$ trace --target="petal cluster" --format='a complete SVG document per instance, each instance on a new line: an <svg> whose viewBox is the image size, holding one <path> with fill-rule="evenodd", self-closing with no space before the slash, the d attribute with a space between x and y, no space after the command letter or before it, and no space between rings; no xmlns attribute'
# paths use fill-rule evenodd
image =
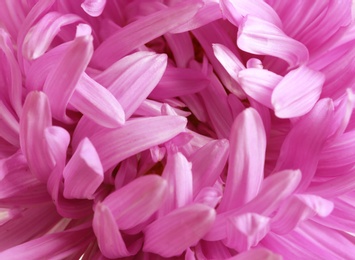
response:
<svg viewBox="0 0 355 260"><path fill-rule="evenodd" d="M17 1L3 0L0 6L0 259L234 259L353 259L355 252L355 118L353 113L355 102L355 35L354 2L350 0L299 1L283 0L119 0L31 0Z"/></svg>

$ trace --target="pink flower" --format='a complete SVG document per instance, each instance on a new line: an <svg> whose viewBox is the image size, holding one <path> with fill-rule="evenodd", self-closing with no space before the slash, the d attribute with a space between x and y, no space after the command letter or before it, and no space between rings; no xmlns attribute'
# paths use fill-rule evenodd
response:
<svg viewBox="0 0 355 260"><path fill-rule="evenodd" d="M21 1L3 0L0 8L0 259L269 259L352 259L355 254L355 119L353 112L355 103L355 31L352 0L337 1L235 0L146 1L108 0L25 0Z"/></svg>

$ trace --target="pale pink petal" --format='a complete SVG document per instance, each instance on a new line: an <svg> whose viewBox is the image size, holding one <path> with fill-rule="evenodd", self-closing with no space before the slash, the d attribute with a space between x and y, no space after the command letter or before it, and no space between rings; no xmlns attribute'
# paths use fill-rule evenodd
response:
<svg viewBox="0 0 355 260"><path fill-rule="evenodd" d="M262 121L258 113L254 109L250 108L242 112L236 119L232 127L230 139L230 147L228 173L224 195L218 210L223 211L236 208L241 206L253 199L258 194L263 178L263 173L266 143L266 137Z"/></svg>
<svg viewBox="0 0 355 260"><path fill-rule="evenodd" d="M61 28L63 26L77 22L81 21L81 18L79 16L72 14L63 14L56 12L50 12L43 17L36 25L29 30L23 42L22 51L25 57L30 60L35 59L39 57L46 52L55 36L57 35Z"/></svg>
<svg viewBox="0 0 355 260"><path fill-rule="evenodd" d="M214 187L206 187L202 189L201 189L194 199L194 203L199 203L204 204L212 208L215 208L219 203L222 197L222 190Z"/></svg>
<svg viewBox="0 0 355 260"><path fill-rule="evenodd" d="M152 223L144 230L145 238L145 242L143 247L143 251L156 253L164 257L168 257L177 256L183 253L186 249L199 241L211 227L214 221L216 213L213 208L200 204L193 204L193 205L178 209ZM169 242L169 247L164 245Z"/></svg>
<svg viewBox="0 0 355 260"><path fill-rule="evenodd" d="M270 218L260 215L253 213L247 213L245 214L229 218L227 222L227 237L224 241L225 245L238 251L239 252L247 251L252 247L256 246L270 230Z"/></svg>
<svg viewBox="0 0 355 260"><path fill-rule="evenodd" d="M173 29L186 22L194 16L200 6L200 1L189 1L189 3L184 2L172 7L153 13L127 25L106 40L96 49L93 57L92 64L97 67L106 68L126 55L135 49ZM119 48L115 48L118 41L120 43ZM130 39L125 41L124 39Z"/></svg>
<svg viewBox="0 0 355 260"><path fill-rule="evenodd" d="M105 88L95 81L90 77L84 73L79 81L77 86L70 99L70 104L74 106L79 111L85 115L93 121L105 127L113 128L122 125L125 121L125 114L121 105L113 95Z"/></svg>
<svg viewBox="0 0 355 260"><path fill-rule="evenodd" d="M161 205L165 199L168 187L167 182L159 176L155 175L147 175L149 176L140 177L121 188L110 194L102 203L111 213L117 224L117 227L121 229L129 229L147 220Z"/></svg>
<svg viewBox="0 0 355 260"><path fill-rule="evenodd" d="M284 60L288 63L290 67L295 67L304 64L308 61L308 50L303 44L289 37L278 27L274 24L251 15L249 15L244 18L240 27L239 27L237 43L238 47L247 52L255 54L273 56Z"/></svg>
<svg viewBox="0 0 355 260"><path fill-rule="evenodd" d="M272 109L271 99L273 91L278 84L282 80L282 76L279 75L268 70L261 69L255 68L250 68L239 71L237 79L242 88L248 96L265 106Z"/></svg>
<svg viewBox="0 0 355 260"><path fill-rule="evenodd" d="M83 36L77 38L71 43L66 52L64 52L62 58L48 76L44 84L43 90L48 95L53 115L53 117L64 122L73 122L66 114L66 107L74 91L76 86L86 67L93 53L92 36ZM66 74L66 78L62 76Z"/></svg>
<svg viewBox="0 0 355 260"><path fill-rule="evenodd" d="M93 221L93 229L98 241L99 248L103 255L111 259L115 258L124 257L136 254L139 249L142 240L136 241L139 247L127 248L127 247L121 233L118 228L115 220L113 215L108 207L100 203L96 205Z"/></svg>
<svg viewBox="0 0 355 260"><path fill-rule="evenodd" d="M276 25L277 27L282 28L282 23L279 17L276 13L273 8L263 1L261 0L221 0L220 5L224 16L232 23L236 26L239 27L242 22L243 18L248 15L253 15L261 19Z"/></svg>
<svg viewBox="0 0 355 260"><path fill-rule="evenodd" d="M317 215L321 217L327 217L332 211L335 205L330 201L326 200L318 196L297 194L284 203L282 205L275 216L273 217L271 226L272 232L283 235L288 233L298 226L301 222L306 220Z"/></svg>
<svg viewBox="0 0 355 260"><path fill-rule="evenodd" d="M302 180L298 190L305 190L312 180L316 170L321 151L327 139L333 120L334 111L333 102L329 99L321 99L310 112L299 120L290 131L282 145L276 167L275 171L286 169L300 169L302 173ZM322 128L322 132L318 130Z"/></svg>
<svg viewBox="0 0 355 260"><path fill-rule="evenodd" d="M90 244L93 239L92 231L89 229L82 229L84 230L67 231L50 234L48 234L39 238L31 240L30 241L15 247L11 248L0 253L0 258L7 259L19 260L24 259L51 259L64 259L79 250L81 250Z"/></svg>
<svg viewBox="0 0 355 260"><path fill-rule="evenodd" d="M216 140L212 141L205 145L194 153L190 158L192 164L193 184L193 191L194 195L198 194L203 188L212 186L217 180L226 164L228 158L229 148L229 142L224 139L220 140Z"/></svg>
<svg viewBox="0 0 355 260"><path fill-rule="evenodd" d="M135 119L127 122L123 127L112 130L104 130L93 135L90 139L96 148L102 163L104 170L106 170L117 164L121 161L133 155L151 147L165 142L172 138L184 130L186 125L186 119L179 116L163 116L158 117Z"/></svg>
<svg viewBox="0 0 355 260"><path fill-rule="evenodd" d="M227 259L230 260L249 260L254 259L275 260L282 260L283 258L281 255L274 253L271 251L267 249L263 248L255 248L242 253L230 258Z"/></svg>
<svg viewBox="0 0 355 260"><path fill-rule="evenodd" d="M85 0L81 5L81 6L86 13L93 17L97 17L97 16L101 15L104 9L106 4L106 0Z"/></svg>
<svg viewBox="0 0 355 260"><path fill-rule="evenodd" d="M275 111L276 116L280 118L289 118L301 116L309 112L318 100L320 96L325 77L322 73L311 69L305 66L302 66L286 74L272 92L271 101Z"/></svg>
<svg viewBox="0 0 355 260"><path fill-rule="evenodd" d="M49 160L49 154L48 149L44 141L44 129L52 125L51 112L47 96L42 92L31 92L27 95L20 120L20 141L21 149L27 159L29 167L33 175L42 181L46 183L54 163Z"/></svg>
<svg viewBox="0 0 355 260"><path fill-rule="evenodd" d="M64 183L64 191L63 196L69 199L71 198L82 199L92 199L94 193L99 186L103 181L104 177L101 162L95 148L92 144L88 138L84 138L78 147L63 171Z"/></svg>

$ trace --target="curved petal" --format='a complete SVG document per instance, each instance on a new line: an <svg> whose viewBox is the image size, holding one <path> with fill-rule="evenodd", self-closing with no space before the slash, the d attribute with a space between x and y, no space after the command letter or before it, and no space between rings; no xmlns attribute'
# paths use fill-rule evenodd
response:
<svg viewBox="0 0 355 260"><path fill-rule="evenodd" d="M258 259L277 260L282 260L283 258L281 255L274 253L271 251L267 249L263 248L255 248L237 255L233 257L228 259L229 260L243 260Z"/></svg>
<svg viewBox="0 0 355 260"><path fill-rule="evenodd" d="M100 16L104 9L106 4L106 0L85 0L81 5L81 6L86 13L93 17L95 17Z"/></svg>

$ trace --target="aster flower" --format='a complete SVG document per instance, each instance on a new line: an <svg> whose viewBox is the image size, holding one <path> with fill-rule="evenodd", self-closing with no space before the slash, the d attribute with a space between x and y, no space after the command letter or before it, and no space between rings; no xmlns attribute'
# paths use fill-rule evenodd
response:
<svg viewBox="0 0 355 260"><path fill-rule="evenodd" d="M350 0L303 1L265 0L176 0L172 1L156 0L84 0L80 1L60 0L3 0L0 8L0 259L330 259L352 259L355 254L355 203L355 145L354 93L355 51L354 3Z"/></svg>

